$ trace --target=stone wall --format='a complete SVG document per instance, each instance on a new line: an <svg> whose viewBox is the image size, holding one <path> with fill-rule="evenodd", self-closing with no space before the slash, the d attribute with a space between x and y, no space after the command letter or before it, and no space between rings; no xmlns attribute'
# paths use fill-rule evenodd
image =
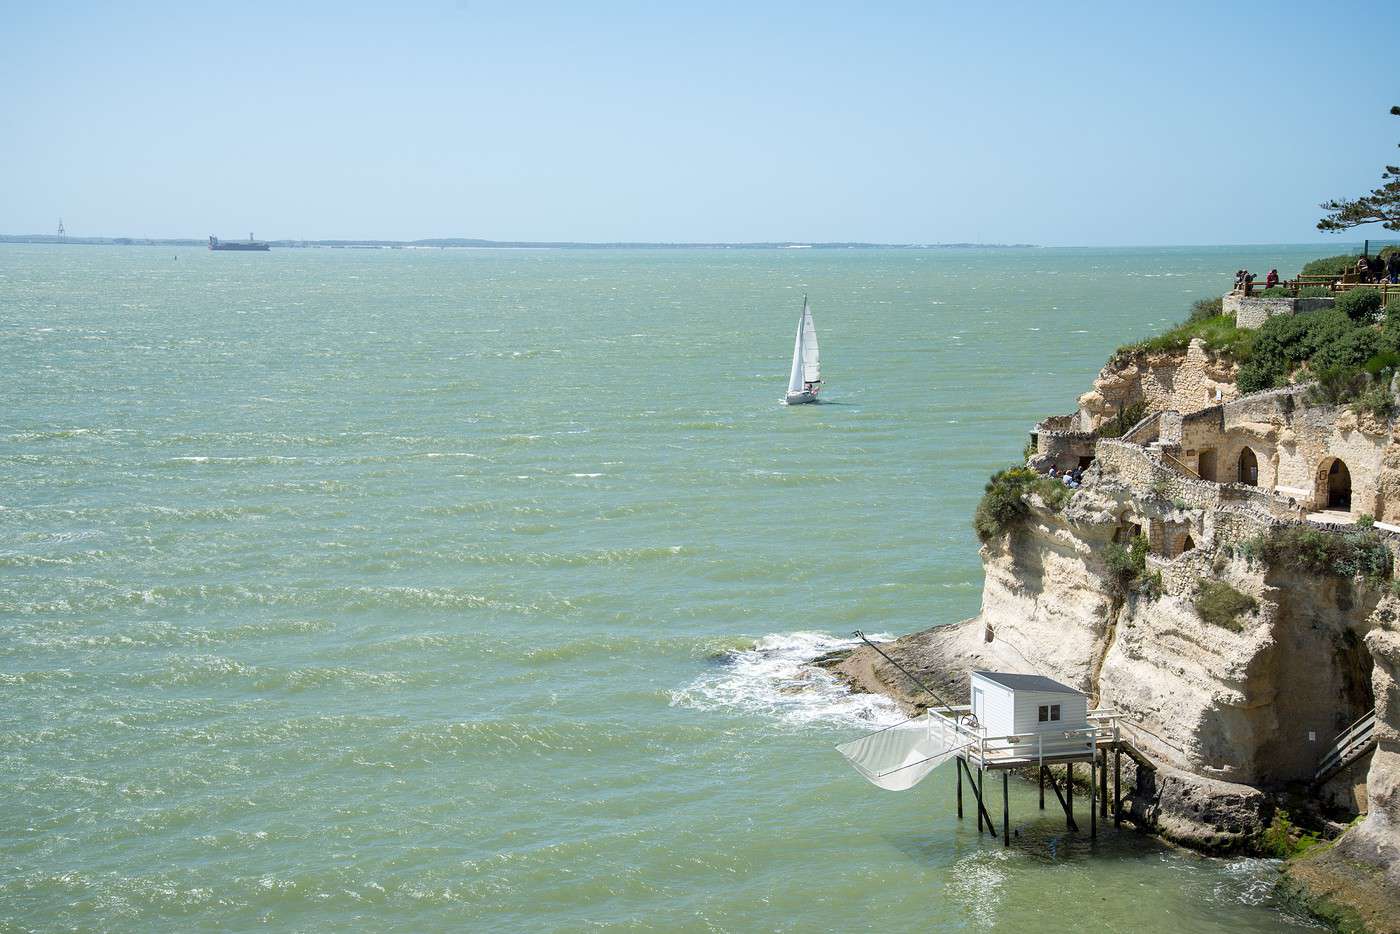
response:
<svg viewBox="0 0 1400 934"><path fill-rule="evenodd" d="M1400 450L1389 422L1357 411L1354 407L1308 405L1305 387L1297 386L1259 393L1182 416L1167 411L1158 418L1156 439L1167 465L1178 467L1184 473L1220 483L1250 485L1275 494L1305 510L1328 509L1328 473L1334 460L1342 461L1350 478L1350 513L1370 515L1385 522L1400 520Z"/></svg>
<svg viewBox="0 0 1400 934"><path fill-rule="evenodd" d="M1082 461L1093 456L1096 435L1091 431L1078 430L1078 413L1068 415L1054 416L1043 420L1036 425L1032 434L1035 442L1036 455L1029 462L1037 469L1045 473L1052 465L1062 472L1080 465Z"/></svg>
<svg viewBox="0 0 1400 934"><path fill-rule="evenodd" d="M1237 326L1251 329L1260 327L1271 317L1309 312L1332 306L1334 300L1329 297L1295 299L1291 298L1263 298L1255 296L1246 297L1234 291L1222 297L1223 313L1235 316Z"/></svg>

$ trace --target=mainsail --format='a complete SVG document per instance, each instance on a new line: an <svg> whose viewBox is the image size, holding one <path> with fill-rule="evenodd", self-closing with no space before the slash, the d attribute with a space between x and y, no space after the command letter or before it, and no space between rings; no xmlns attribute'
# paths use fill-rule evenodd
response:
<svg viewBox="0 0 1400 934"><path fill-rule="evenodd" d="M811 311L804 296L804 302L801 343L803 354L804 381L814 383L820 381L819 351L818 343Z"/></svg>
<svg viewBox="0 0 1400 934"><path fill-rule="evenodd" d="M798 323L788 389L788 393L799 393L803 390L804 367L804 327L809 315L808 307L804 297L803 313Z"/></svg>

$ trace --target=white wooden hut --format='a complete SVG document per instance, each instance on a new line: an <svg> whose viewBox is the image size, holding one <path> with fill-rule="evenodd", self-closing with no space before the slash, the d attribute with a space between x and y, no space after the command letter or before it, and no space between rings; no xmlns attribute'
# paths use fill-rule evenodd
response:
<svg viewBox="0 0 1400 934"><path fill-rule="evenodd" d="M1079 691L1045 676L981 671L971 674L971 707L984 737L1034 738L1037 733L1063 735L1066 731L1087 729L1087 696Z"/></svg>

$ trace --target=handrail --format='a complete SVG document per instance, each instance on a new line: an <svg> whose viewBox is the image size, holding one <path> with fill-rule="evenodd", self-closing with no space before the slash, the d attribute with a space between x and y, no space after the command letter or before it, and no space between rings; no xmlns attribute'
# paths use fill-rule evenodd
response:
<svg viewBox="0 0 1400 934"><path fill-rule="evenodd" d="M1158 453L1175 463L1188 473L1191 476L1198 480L1204 479L1193 469L1169 453L1159 448Z"/></svg>
<svg viewBox="0 0 1400 934"><path fill-rule="evenodd" d="M1162 412L1158 411L1148 415L1132 426L1120 436L1122 440L1128 441L1132 443L1139 443L1137 436L1140 431L1145 429L1154 423L1160 420Z"/></svg>
<svg viewBox="0 0 1400 934"><path fill-rule="evenodd" d="M1375 731L1377 715L1375 710L1371 710L1360 718L1337 736L1320 762L1314 774L1314 781L1318 782L1356 759L1376 741Z"/></svg>

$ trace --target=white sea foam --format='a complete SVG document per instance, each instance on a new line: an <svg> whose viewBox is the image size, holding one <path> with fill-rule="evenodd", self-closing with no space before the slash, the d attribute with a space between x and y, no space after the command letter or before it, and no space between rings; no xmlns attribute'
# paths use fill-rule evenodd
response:
<svg viewBox="0 0 1400 934"><path fill-rule="evenodd" d="M809 663L828 652L858 646L858 640L814 632L797 632L761 637L751 648L727 652L717 668L704 674L683 689L672 693L671 705L703 710L735 710L761 713L792 725L884 726L904 719L896 705L885 696L853 693L827 672ZM873 635L875 641L888 640L889 636Z"/></svg>

